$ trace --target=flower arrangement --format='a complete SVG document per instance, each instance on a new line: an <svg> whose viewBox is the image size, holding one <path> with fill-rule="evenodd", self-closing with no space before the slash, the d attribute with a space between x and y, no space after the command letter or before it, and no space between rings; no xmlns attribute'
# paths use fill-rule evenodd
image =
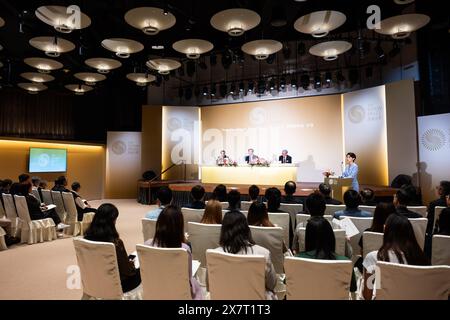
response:
<svg viewBox="0 0 450 320"><path fill-rule="evenodd" d="M260 167L268 167L270 166L270 162L266 160L263 158L259 158L254 162L250 162L249 165L253 167L255 166Z"/></svg>
<svg viewBox="0 0 450 320"><path fill-rule="evenodd" d="M322 173L324 176L328 178L329 177L334 175L336 173L330 169L328 169Z"/></svg>
<svg viewBox="0 0 450 320"><path fill-rule="evenodd" d="M217 166L233 167L237 167L238 166L237 162L232 160L228 158L223 158L219 157L216 161Z"/></svg>

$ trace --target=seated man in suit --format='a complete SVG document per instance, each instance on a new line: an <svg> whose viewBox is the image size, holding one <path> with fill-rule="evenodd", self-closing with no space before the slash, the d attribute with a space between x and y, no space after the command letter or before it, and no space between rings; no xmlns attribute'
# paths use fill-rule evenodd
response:
<svg viewBox="0 0 450 320"><path fill-rule="evenodd" d="M192 202L188 204L183 206L183 207L195 209L205 209L205 204L204 200L205 194L205 189L200 185L195 185L191 190L190 197L191 195Z"/></svg>
<svg viewBox="0 0 450 320"><path fill-rule="evenodd" d="M55 180L55 184L54 187L50 190L54 191L65 192L72 192L65 187L68 185L68 182L65 176L60 176Z"/></svg>
<svg viewBox="0 0 450 320"><path fill-rule="evenodd" d="M296 191L296 183L293 181L290 181L286 182L284 187L285 195L282 199L281 201L282 203L291 204L302 204L303 202L298 198L294 196L294 195Z"/></svg>
<svg viewBox="0 0 450 320"><path fill-rule="evenodd" d="M254 154L254 149L250 148L249 150L248 148L248 154L245 158L245 161L250 164L255 163L259 160L259 158L258 156Z"/></svg>
<svg viewBox="0 0 450 320"><path fill-rule="evenodd" d="M82 199L79 193L81 186L79 182L73 182L71 186L72 188L72 193L75 201L77 212L77 220L82 222L84 213L91 212L97 213L97 209L91 207L89 203L86 200Z"/></svg>
<svg viewBox="0 0 450 320"><path fill-rule="evenodd" d="M409 210L407 207L410 203L411 200L409 192L407 190L400 188L394 196L393 203L395 205L397 213L405 216L408 218L423 218L421 217L423 216L418 213Z"/></svg>
<svg viewBox="0 0 450 320"><path fill-rule="evenodd" d="M332 192L330 185L329 185L325 183L321 183L319 186L319 190L320 194L322 194L325 200L326 204L337 205L341 205L342 203L342 202L338 200L331 197L331 190Z"/></svg>
<svg viewBox="0 0 450 320"><path fill-rule="evenodd" d="M364 189L360 191L360 193L362 200L362 205L369 206L376 206L377 204L377 202L375 200L375 194L373 190L369 188L364 188Z"/></svg>
<svg viewBox="0 0 450 320"><path fill-rule="evenodd" d="M369 212L361 210L357 207L361 204L361 199L360 195L357 191L353 190L349 190L344 193L344 202L346 206L345 210L341 210L334 213L334 218L338 219L342 216L359 217L372 217L372 214Z"/></svg>
<svg viewBox="0 0 450 320"><path fill-rule="evenodd" d="M282 151L282 155L279 156L279 161L284 164L289 163L289 164L292 163L292 157L288 155L288 151L285 149L283 150Z"/></svg>
<svg viewBox="0 0 450 320"><path fill-rule="evenodd" d="M162 186L157 192L157 202L158 208L149 211L144 218L157 220L160 214L164 208L172 202L172 192L170 188L166 186Z"/></svg>

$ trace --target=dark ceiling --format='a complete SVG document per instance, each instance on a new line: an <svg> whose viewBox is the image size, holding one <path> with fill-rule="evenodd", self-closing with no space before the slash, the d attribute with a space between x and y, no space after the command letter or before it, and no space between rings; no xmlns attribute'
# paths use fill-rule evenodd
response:
<svg viewBox="0 0 450 320"><path fill-rule="evenodd" d="M18 75L22 72L34 70L23 63L25 57L45 57L44 53L30 46L28 42L32 37L57 35L75 43L76 49L57 58L65 67L61 70L51 72L57 80L47 84L51 90L65 91L64 84L79 83L72 75L77 72L94 71L84 64L85 60L92 57L110 57L115 58L114 54L101 47L100 42L106 38L117 37L134 39L144 44L145 49L127 59L121 59L123 66L108 75L108 79L100 86L117 86L117 82L133 85L129 80L124 80L126 74L135 71L145 71L145 63L149 57L159 56L174 57L183 62L183 69L186 65L186 58L171 48L173 42L187 38L201 38L211 41L215 47L211 53L217 55L219 66L221 56L231 54L234 62L246 65L247 72L234 71L230 74L223 71L206 71L201 74L187 75L179 72L173 73L170 78L172 85L199 85L233 79L256 77L261 73L261 64L246 56L239 49L244 42L262 38L280 40L290 51L277 54L284 54L287 59L275 61L276 67L264 69L264 74L277 73L288 63L294 64L297 72L300 63L305 71L312 68L322 68L323 61L307 55L300 61L297 55L294 59L291 51L296 51L298 42L305 41L308 47L315 43L336 38L350 38L355 42L360 29L364 38L375 40L380 37L373 32L365 29L365 22L368 16L366 12L368 5L377 4L381 7L382 18L393 16L405 11L416 12L414 5L398 5L392 0L379 1L373 0L312 0L300 2L292 0L272 0L200 1L196 0L144 1L46 1L14 1L0 0L0 15L6 22L4 27L0 29L0 43L4 48L0 53L0 60L4 64L1 83L5 86L14 86L19 82L27 82ZM77 4L92 20L92 24L87 28L67 34L58 33L50 26L37 19L34 12L41 5L68 5ZM141 6L153 6L167 9L175 15L177 20L175 26L154 36L149 36L127 24L123 17L128 10ZM216 30L209 23L211 16L221 10L235 7L245 7L258 12L262 19L259 26L247 32L242 37L230 37L225 33ZM343 26L333 32L325 39L315 40L311 36L299 33L293 27L294 22L298 17L314 11L327 9L341 11L347 16L347 21ZM287 23L282 27L274 27L271 23L277 16L284 16ZM342 57L336 63L361 65L361 61ZM446 23L447 16L443 13L443 18L437 17L431 19ZM152 50L151 45L163 45L165 50ZM381 36L382 40L392 47L392 39Z"/></svg>

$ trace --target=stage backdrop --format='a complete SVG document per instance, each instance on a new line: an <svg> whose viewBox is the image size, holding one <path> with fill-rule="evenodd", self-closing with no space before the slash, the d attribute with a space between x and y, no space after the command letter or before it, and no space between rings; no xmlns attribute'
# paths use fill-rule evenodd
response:
<svg viewBox="0 0 450 320"><path fill-rule="evenodd" d="M450 180L450 167L449 163L450 155L450 113L437 115L420 117L418 118L419 136L420 173L419 180L425 200L429 201L437 198L435 188L441 180Z"/></svg>

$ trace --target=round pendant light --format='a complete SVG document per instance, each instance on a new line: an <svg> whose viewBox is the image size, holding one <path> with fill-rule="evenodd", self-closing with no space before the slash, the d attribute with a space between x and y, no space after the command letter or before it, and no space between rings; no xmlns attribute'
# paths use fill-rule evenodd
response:
<svg viewBox="0 0 450 320"><path fill-rule="evenodd" d="M39 73L33 72L26 72L20 74L21 77L30 81L34 83L42 83L52 81L55 79L53 76L46 74Z"/></svg>
<svg viewBox="0 0 450 320"><path fill-rule="evenodd" d="M39 50L44 51L47 56L54 57L58 57L62 53L68 52L73 50L76 46L71 42L62 38L54 37L36 37L29 40L30 45Z"/></svg>
<svg viewBox="0 0 450 320"><path fill-rule="evenodd" d="M169 74L171 70L174 70L180 67L181 67L181 63L175 60L171 59L152 59L148 61L147 60L146 66L154 70L158 71L158 73L164 75Z"/></svg>
<svg viewBox="0 0 450 320"><path fill-rule="evenodd" d="M137 86L145 86L149 83L156 80L156 77L153 75L148 74L144 73L128 73L126 77L130 80L135 82Z"/></svg>
<svg viewBox="0 0 450 320"><path fill-rule="evenodd" d="M23 89L26 90L27 90L28 93L32 94L36 94L39 92L47 89L47 86L44 85L40 83L18 83L18 86Z"/></svg>
<svg viewBox="0 0 450 320"><path fill-rule="evenodd" d="M63 66L64 65L59 62L51 59L34 57L32 58L25 58L24 61L26 64L35 68L38 69L38 72L43 73L48 73L52 70L56 70L62 68Z"/></svg>
<svg viewBox="0 0 450 320"><path fill-rule="evenodd" d="M374 30L380 34L389 35L396 39L402 39L408 37L410 33L415 31L423 27L429 23L430 17L426 15L422 14L405 14L388 18L380 22L380 28Z"/></svg>
<svg viewBox="0 0 450 320"><path fill-rule="evenodd" d="M187 39L181 40L176 42L172 44L173 49L181 53L186 54L187 58L192 59L198 59L200 56L202 54L212 50L214 47L212 43L208 41L200 39Z"/></svg>
<svg viewBox="0 0 450 320"><path fill-rule="evenodd" d="M270 55L279 51L282 49L282 44L275 40L254 40L256 41L251 41L244 44L241 48L242 51L250 55L254 55L256 59L261 60L267 59Z"/></svg>
<svg viewBox="0 0 450 320"><path fill-rule="evenodd" d="M65 86L68 90L72 91L77 95L82 95L87 92L92 90L94 89L90 86L79 84L70 84Z"/></svg>
<svg viewBox="0 0 450 320"><path fill-rule="evenodd" d="M105 58L91 58L84 61L89 66L96 69L99 73L105 74L109 72L111 70L118 68L122 65L119 61L113 59Z"/></svg>
<svg viewBox="0 0 450 320"><path fill-rule="evenodd" d="M175 25L176 21L175 16L171 13L159 8L153 7L139 7L130 10L126 13L124 18L127 23L133 27L143 31L146 35L154 35L158 34L161 30L165 30L170 28Z"/></svg>
<svg viewBox="0 0 450 320"><path fill-rule="evenodd" d="M401 5L409 4L415 1L416 0L394 0L395 3Z"/></svg>
<svg viewBox="0 0 450 320"><path fill-rule="evenodd" d="M345 23L346 19L345 14L337 11L332 11L329 10L325 11L318 11L310 13L301 17L296 20L294 24L294 28L299 32L307 34L310 34L314 37L318 38L326 36L332 31L336 29Z"/></svg>
<svg viewBox="0 0 450 320"><path fill-rule="evenodd" d="M319 43L310 48L309 53L316 56L323 57L327 61L331 61L337 59L339 55L351 49L352 44L346 41L329 41L327 42Z"/></svg>
<svg viewBox="0 0 450 320"><path fill-rule="evenodd" d="M212 16L210 22L212 26L216 29L221 31L226 32L231 36L241 36L244 32L256 27L260 23L261 19L257 12L247 9L235 8L221 11Z"/></svg>
<svg viewBox="0 0 450 320"><path fill-rule="evenodd" d="M106 76L102 74L97 73L85 72L81 72L83 73L78 73L74 74L74 77L85 82L87 86L88 85L94 85L98 82L102 81L106 79Z"/></svg>
<svg viewBox="0 0 450 320"><path fill-rule="evenodd" d="M35 14L39 20L45 23L54 27L58 31L64 33L69 33L74 30L81 29L88 27L91 23L91 19L85 14L81 12L79 6L73 5L68 7L60 6L42 6L36 9Z"/></svg>
<svg viewBox="0 0 450 320"><path fill-rule="evenodd" d="M130 54L138 52L143 50L144 46L140 42L133 40L121 38L112 38L103 40L101 44L106 49L115 52L116 56L122 58L129 58Z"/></svg>

